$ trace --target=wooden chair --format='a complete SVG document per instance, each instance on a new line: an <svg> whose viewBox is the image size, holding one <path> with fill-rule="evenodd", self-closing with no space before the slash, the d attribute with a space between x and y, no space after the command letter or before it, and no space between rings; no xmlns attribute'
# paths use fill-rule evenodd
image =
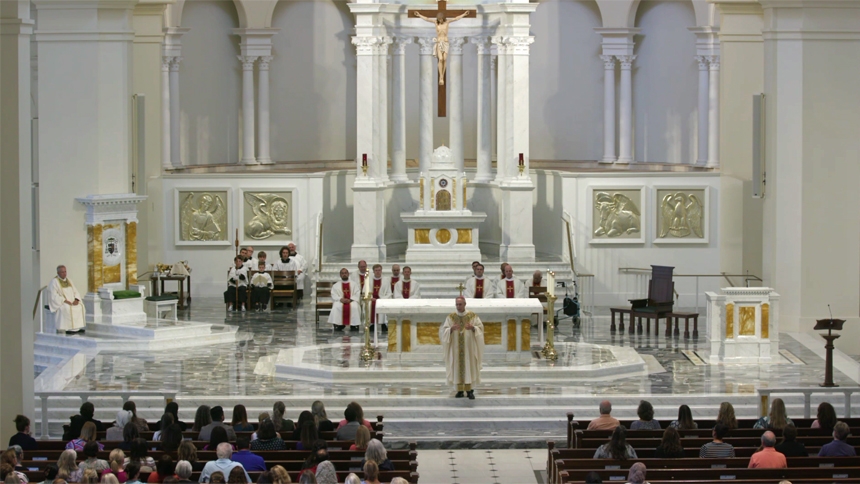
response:
<svg viewBox="0 0 860 484"><path fill-rule="evenodd" d="M315 300L316 308L315 312L316 316L316 324L318 327L319 323L320 313L324 311L327 315L331 312L333 305L331 298L331 292L333 284L332 282L328 282L318 281L316 284L316 296Z"/></svg>
<svg viewBox="0 0 860 484"><path fill-rule="evenodd" d="M273 271L273 278L274 288L271 293L271 304L274 304L277 298L290 298L294 309L297 305L298 297L295 271Z"/></svg>
<svg viewBox="0 0 860 484"><path fill-rule="evenodd" d="M621 313L622 320L621 327L623 332L623 314L630 313L631 317L629 332L634 333L633 319L638 319L638 331L642 332L642 318L646 318L649 332L650 330L650 320L655 318L655 332L659 324L659 320L672 312L674 301L674 284L672 277L674 267L652 265L652 277L649 281L647 298L629 300L632 308L610 308L612 315L612 327L610 331L614 331L614 317L616 313Z"/></svg>
<svg viewBox="0 0 860 484"><path fill-rule="evenodd" d="M528 286L528 297L538 299L544 306L543 311L544 317L544 321L546 321L547 309L546 305L547 301L547 298L546 294L547 290L546 286Z"/></svg>

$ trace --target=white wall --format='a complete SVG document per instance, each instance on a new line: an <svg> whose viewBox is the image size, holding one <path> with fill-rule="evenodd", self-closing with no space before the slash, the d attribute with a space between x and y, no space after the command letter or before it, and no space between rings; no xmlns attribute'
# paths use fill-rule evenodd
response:
<svg viewBox="0 0 860 484"><path fill-rule="evenodd" d="M239 27L237 14L233 1L216 1L202 0L185 3L182 20L183 27L191 29L182 38L182 61L180 65L181 159L187 165L237 163L241 150L239 133L241 128L241 65L237 58L239 51L239 38L233 34L231 29Z"/></svg>
<svg viewBox="0 0 860 484"><path fill-rule="evenodd" d="M636 59L633 64L634 160L650 162L694 163L696 159L696 149L698 74L698 66L694 58L696 54L694 35L686 29L696 25L692 3L685 1L643 1L638 8L636 25L643 30L636 38Z"/></svg>
<svg viewBox="0 0 860 484"><path fill-rule="evenodd" d="M599 57L601 49L601 38L593 29L601 26L601 18L596 2L589 0L544 0L531 17L531 32L536 37L530 52L530 156L534 159L575 160L595 160L602 157L603 79L603 64Z"/></svg>

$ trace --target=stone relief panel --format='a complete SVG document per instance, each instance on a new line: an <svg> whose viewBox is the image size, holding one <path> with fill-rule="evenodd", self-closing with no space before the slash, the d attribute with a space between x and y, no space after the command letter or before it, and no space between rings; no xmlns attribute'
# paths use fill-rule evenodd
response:
<svg viewBox="0 0 860 484"><path fill-rule="evenodd" d="M229 244L229 216L230 196L229 189L190 190L176 189L178 210L177 217L177 245L216 245Z"/></svg>
<svg viewBox="0 0 860 484"><path fill-rule="evenodd" d="M654 243L708 243L708 187L685 188L669 187L655 187L655 212L656 224L655 231L656 237Z"/></svg>
<svg viewBox="0 0 860 484"><path fill-rule="evenodd" d="M643 189L638 187L600 188L592 187L591 192L592 208L591 243L637 243L644 242L642 227Z"/></svg>
<svg viewBox="0 0 860 484"><path fill-rule="evenodd" d="M276 243L291 241L293 225L293 191L261 191L244 191L242 208L243 224L243 232L245 240L252 240Z"/></svg>

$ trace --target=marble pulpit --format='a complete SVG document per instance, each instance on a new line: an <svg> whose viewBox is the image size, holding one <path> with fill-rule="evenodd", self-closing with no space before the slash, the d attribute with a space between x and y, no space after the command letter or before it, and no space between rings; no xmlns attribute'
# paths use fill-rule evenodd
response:
<svg viewBox="0 0 860 484"><path fill-rule="evenodd" d="M721 288L721 294L706 291L707 309L707 334L710 351L710 363L770 363L777 357L779 349L779 296L772 288L762 287L740 288Z"/></svg>
<svg viewBox="0 0 860 484"><path fill-rule="evenodd" d="M456 310L453 299L379 299L376 304L377 319L384 314L388 319L388 336L387 353L389 359L411 360L442 359L439 331L447 316ZM532 357L530 332L532 319L542 324L543 307L539 300L532 298L516 299L467 299L467 310L474 312L482 319L485 344L484 361L530 362ZM374 335L375 343L379 335Z"/></svg>
<svg viewBox="0 0 860 484"><path fill-rule="evenodd" d="M406 262L439 260L467 262L481 259L479 244L479 225L487 218L485 213L471 212L467 207L467 180L464 173L458 173L449 148L442 146L434 151L429 172L420 174L419 184L419 210L401 213L401 217L408 229L408 244L406 254Z"/></svg>

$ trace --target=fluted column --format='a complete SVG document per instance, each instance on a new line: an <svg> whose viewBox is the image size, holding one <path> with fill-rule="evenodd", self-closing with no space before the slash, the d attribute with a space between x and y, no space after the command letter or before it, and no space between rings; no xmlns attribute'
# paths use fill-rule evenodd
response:
<svg viewBox="0 0 860 484"><path fill-rule="evenodd" d="M496 104L497 108L496 112L497 120L496 129L497 151L497 161L496 180L503 180L507 174L507 166L510 162L507 151L507 120L506 111L507 103L506 101L508 89L507 67L508 63L504 38L495 36L492 40L497 50L497 61L498 65L497 74Z"/></svg>
<svg viewBox="0 0 860 484"><path fill-rule="evenodd" d="M377 46L377 76L378 82L377 101L378 109L377 113L378 135L378 155L375 160L380 179L384 180L388 180L388 163L389 155L388 132L388 59L389 47L392 42L391 37L382 36Z"/></svg>
<svg viewBox="0 0 860 484"><path fill-rule="evenodd" d="M490 116L491 134L490 138L491 150L491 159L495 159L497 155L497 87L498 83L497 68L497 49L495 45L490 45Z"/></svg>
<svg viewBox="0 0 860 484"><path fill-rule="evenodd" d="M616 56L621 66L620 92L619 123L619 154L618 163L629 163L633 161L632 112L632 63L636 57L635 55L625 55L623 56Z"/></svg>
<svg viewBox="0 0 860 484"><path fill-rule="evenodd" d="M170 65L171 57L163 55L161 69L161 108L162 126L161 136L162 158L162 165L163 169L171 169L173 166L171 160L171 128L170 81Z"/></svg>
<svg viewBox="0 0 860 484"><path fill-rule="evenodd" d="M170 62L169 85L170 121L170 153L171 163L173 167L182 167L180 145L180 116L179 93L179 65L182 59L181 57L172 57Z"/></svg>
<svg viewBox="0 0 860 484"><path fill-rule="evenodd" d="M419 171L426 174L429 170L433 149L433 91L436 85L436 79L433 68L435 64L433 53L434 43L432 38L419 38L420 52L419 108Z"/></svg>
<svg viewBox="0 0 860 484"><path fill-rule="evenodd" d="M469 40L476 45L478 58L477 71L478 82L477 87L477 168L475 181L486 182L491 180L491 103L490 56L489 43L487 37L474 37Z"/></svg>
<svg viewBox="0 0 860 484"><path fill-rule="evenodd" d="M601 163L613 163L617 160L615 148L616 144L615 129L616 120L615 115L615 67L616 61L614 56L610 55L604 55L600 56L604 63L604 155Z"/></svg>
<svg viewBox="0 0 860 484"><path fill-rule="evenodd" d="M463 125L463 88L462 59L463 45L467 39L461 38L450 38L450 48L448 58L448 84L447 88L450 93L449 112L449 138L451 153L458 174L464 171Z"/></svg>
<svg viewBox="0 0 860 484"><path fill-rule="evenodd" d="M709 94L708 125L708 153L707 166L711 167L715 167L719 166L719 76L720 58L718 55L708 56L709 70Z"/></svg>
<svg viewBox="0 0 860 484"><path fill-rule="evenodd" d="M406 144L405 121L406 116L405 87L405 47L413 42L413 37L396 37L394 41L394 48L392 58L392 123L391 130L392 140L391 144L392 148L391 156L392 166L391 180L398 182L407 181L405 148Z"/></svg>
<svg viewBox="0 0 860 484"><path fill-rule="evenodd" d="M257 113L258 117L257 128L258 145L257 146L257 161L262 164L273 164L270 154L270 110L269 87L269 65L273 58L272 56L263 56L259 58L258 83L258 100Z"/></svg>
<svg viewBox="0 0 860 484"><path fill-rule="evenodd" d="M698 87L698 102L697 159L696 163L702 165L706 164L708 159L708 133L709 111L709 77L707 56L695 56L699 66Z"/></svg>
<svg viewBox="0 0 860 484"><path fill-rule="evenodd" d="M256 164L255 153L254 149L255 143L254 87L254 76L253 69L257 56L240 56L238 58L242 64L243 72L242 98L243 120L243 152L241 163L246 164Z"/></svg>

